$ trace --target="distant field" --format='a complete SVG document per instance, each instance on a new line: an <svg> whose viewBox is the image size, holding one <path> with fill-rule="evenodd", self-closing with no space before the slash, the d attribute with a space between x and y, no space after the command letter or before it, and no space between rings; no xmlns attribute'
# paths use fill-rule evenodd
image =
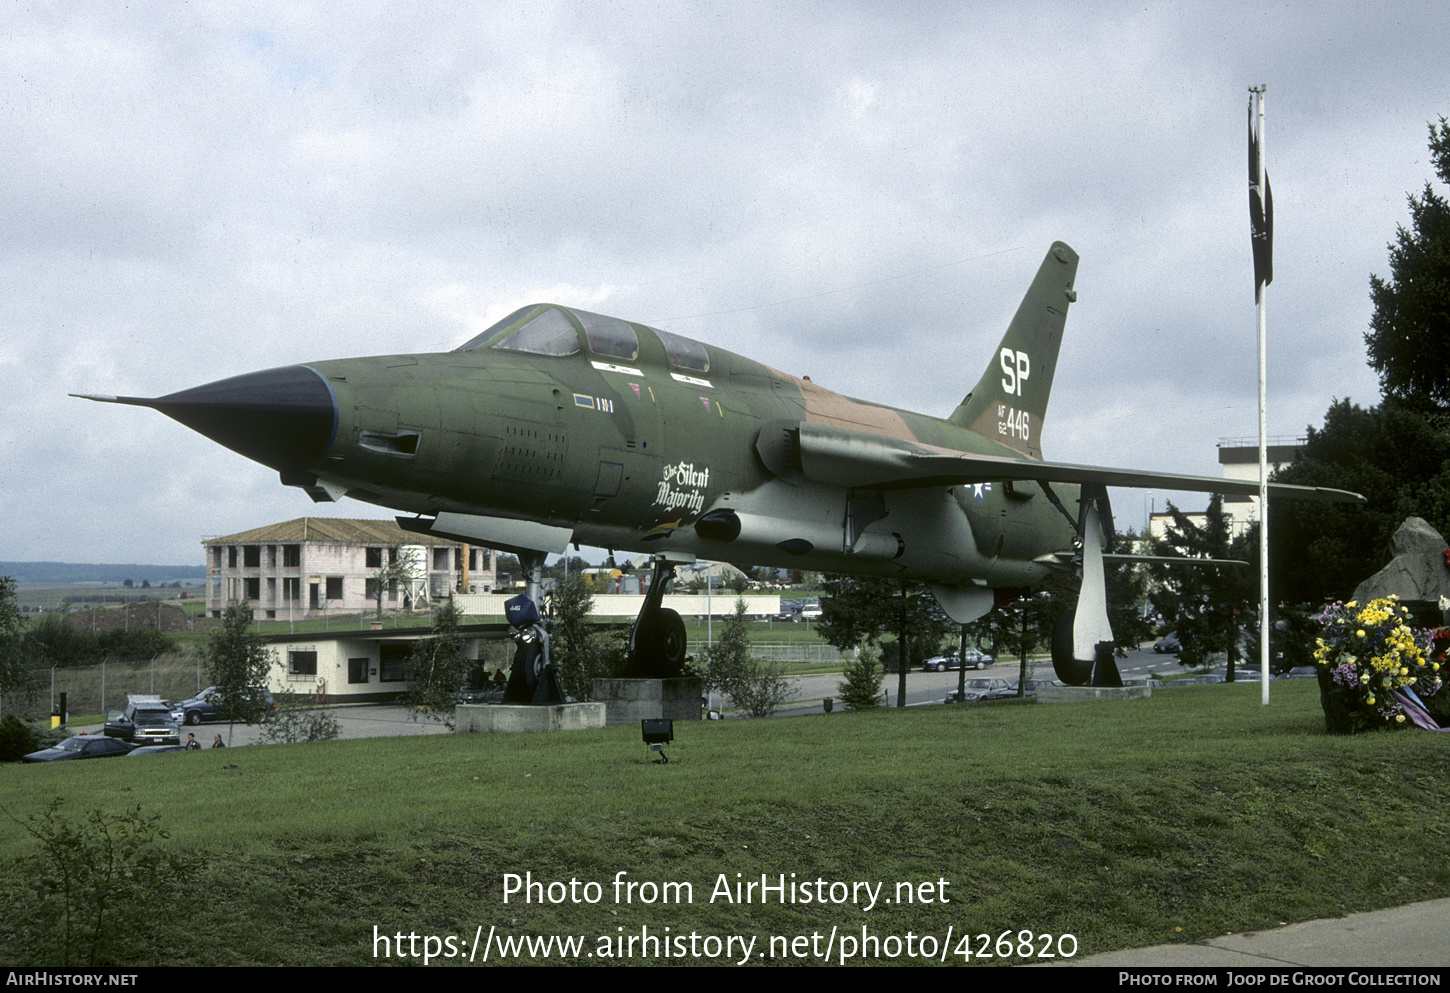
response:
<svg viewBox="0 0 1450 993"><path fill-rule="evenodd" d="M1078 955L1207 937L1448 895L1450 800L1442 781L1450 742L1417 730L1336 739L1325 736L1314 683L1277 683L1272 707L1259 706L1257 687L1214 686L1121 704L1041 705L1028 701L744 721L677 724L668 766L649 761L636 726L541 735L437 736L276 746L36 767L0 766L0 804L22 819L59 794L73 812L139 805L171 831L169 845L200 857L201 878L171 900L154 946L162 963L218 966L373 964L398 935L464 938L578 936L585 941L576 951L504 955L504 961L597 964L616 938L642 936L754 937L753 962L814 962L834 929L836 962L846 937L895 939L854 961L915 963L928 936L937 961L999 964L1077 948ZM890 903L812 902L726 898L718 887L761 881L877 883ZM0 816L0 915L32 914L35 872L19 861L37 847L15 824ZM0 961L30 964L18 917L0 918ZM698 941L695 953L635 955L624 962L710 962ZM526 876L539 885L532 901L503 889ZM655 884L616 900L614 881Z"/></svg>

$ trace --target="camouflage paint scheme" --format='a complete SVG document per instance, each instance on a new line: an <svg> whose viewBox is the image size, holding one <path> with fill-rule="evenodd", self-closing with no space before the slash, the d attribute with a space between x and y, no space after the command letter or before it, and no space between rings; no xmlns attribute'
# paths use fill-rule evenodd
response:
<svg viewBox="0 0 1450 993"><path fill-rule="evenodd" d="M570 542L611 549L924 581L956 620L968 621L992 608L994 590L1031 588L1055 572L1071 575L1082 488L1106 515L1106 484L1256 494L1257 483L1044 462L1039 442L1078 262L1077 253L1060 241L1050 248L1019 309L976 386L946 420L850 398L733 353L638 324L545 303L523 308L453 352L323 361L242 376L155 399L92 397L151 406L281 473L282 480L324 501L347 496L418 515L403 526L508 550L562 552ZM1297 496L1341 500L1353 494L1297 489Z"/></svg>

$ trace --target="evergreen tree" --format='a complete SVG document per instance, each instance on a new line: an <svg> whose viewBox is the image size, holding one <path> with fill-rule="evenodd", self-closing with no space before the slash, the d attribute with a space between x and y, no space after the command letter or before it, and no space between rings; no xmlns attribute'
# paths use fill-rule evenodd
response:
<svg viewBox="0 0 1450 993"><path fill-rule="evenodd" d="M1363 494L1369 500L1364 506L1293 500L1272 500L1269 513L1270 587L1274 600L1319 605L1330 600L1347 598L1356 586L1389 562L1391 536L1407 516L1420 516L1444 535L1450 527L1450 437L1402 402L1391 398L1368 410L1345 400L1335 400L1326 413L1322 429L1308 428L1306 444L1293 462L1274 473L1274 481L1345 489Z"/></svg>
<svg viewBox="0 0 1450 993"><path fill-rule="evenodd" d="M1152 596L1156 607L1174 625L1182 647L1179 662L1183 666L1200 667L1209 663L1211 654L1219 651L1227 656L1230 678L1237 658L1240 627L1248 618L1249 605L1257 600L1257 573L1249 566L1221 565L1156 566L1159 587ZM1222 509L1222 495L1212 495L1201 527L1170 502L1167 509L1174 519L1165 538L1155 550L1158 555L1181 558L1245 559L1245 541L1232 541L1229 531L1229 519Z"/></svg>
<svg viewBox="0 0 1450 993"><path fill-rule="evenodd" d="M884 674L880 664L880 650L874 646L866 645L861 647L856 659L843 669L844 682L838 683L838 692L843 705L851 710L856 711L880 707L884 701L882 686Z"/></svg>
<svg viewBox="0 0 1450 993"><path fill-rule="evenodd" d="M1450 374L1444 357L1450 353L1450 205L1427 182L1421 196L1408 195L1412 229L1398 227L1397 242L1389 246L1390 280L1371 275L1371 293L1374 309L1370 332L1365 335L1370 365L1379 373L1383 395L1444 410L1450 407ZM1450 126L1442 115L1438 124L1429 124L1429 148L1436 173L1442 182L1450 185Z"/></svg>
<svg viewBox="0 0 1450 993"><path fill-rule="evenodd" d="M849 650L861 645L878 643L884 631L891 629L896 617L893 601L896 586L889 580L827 574L822 580L823 592L819 600L822 615L815 630L831 645L841 651Z"/></svg>
<svg viewBox="0 0 1450 993"><path fill-rule="evenodd" d="M729 697L733 705L741 709L750 717L769 717L787 699L791 686L778 667L755 658L750 650L745 602L737 598L734 614L726 623L720 637L704 654L707 667L706 685L709 690L722 692Z"/></svg>
<svg viewBox="0 0 1450 993"><path fill-rule="evenodd" d="M561 687L567 696L575 700L584 701L591 699L593 679L613 676L612 661L608 635L592 631L586 619L594 604L589 584L582 574L574 573L567 579L556 584L552 593L552 607L551 658L557 668Z"/></svg>

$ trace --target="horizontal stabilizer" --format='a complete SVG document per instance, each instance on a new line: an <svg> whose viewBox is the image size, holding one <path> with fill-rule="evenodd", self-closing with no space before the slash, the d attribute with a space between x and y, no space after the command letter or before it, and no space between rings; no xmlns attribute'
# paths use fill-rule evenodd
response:
<svg viewBox="0 0 1450 993"><path fill-rule="evenodd" d="M1248 561L1211 558L1189 557L1154 556L1115 553L1103 555L1104 560L1118 562L1136 562L1177 566L1249 566Z"/></svg>

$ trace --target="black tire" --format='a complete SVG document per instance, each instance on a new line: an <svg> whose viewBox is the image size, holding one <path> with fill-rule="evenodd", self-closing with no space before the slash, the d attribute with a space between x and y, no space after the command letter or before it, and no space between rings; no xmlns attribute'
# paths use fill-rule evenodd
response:
<svg viewBox="0 0 1450 993"><path fill-rule="evenodd" d="M661 607L655 630L657 639L656 644L667 668L674 674L678 674L682 669L686 654L687 646L686 627L680 615L674 610Z"/></svg>
<svg viewBox="0 0 1450 993"><path fill-rule="evenodd" d="M201 716L199 711L188 711L185 717L185 723L191 726L195 726L201 724Z"/></svg>

